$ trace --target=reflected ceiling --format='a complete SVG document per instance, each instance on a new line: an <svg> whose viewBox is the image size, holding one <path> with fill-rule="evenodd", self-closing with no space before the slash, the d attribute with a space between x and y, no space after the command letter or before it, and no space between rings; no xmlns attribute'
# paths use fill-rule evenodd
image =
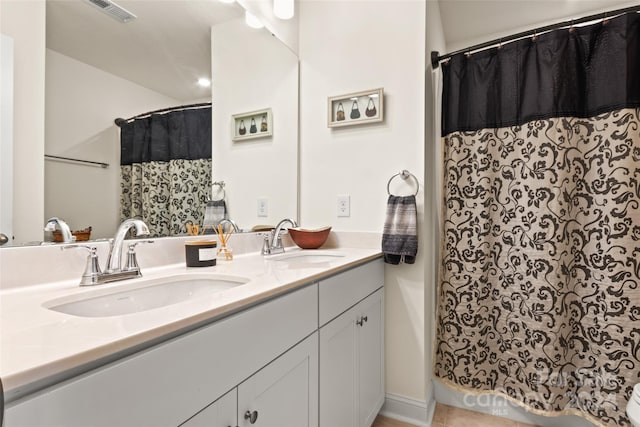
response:
<svg viewBox="0 0 640 427"><path fill-rule="evenodd" d="M137 16L135 20L123 24L103 13L85 0L47 0L47 47L63 54L111 73L178 100L190 101L211 96L210 88L202 88L197 85L198 78L204 77L211 78L211 46L210 27L219 23L241 17L243 12L238 5L209 0L116 0L117 4ZM150 76L150 63L154 72Z"/></svg>

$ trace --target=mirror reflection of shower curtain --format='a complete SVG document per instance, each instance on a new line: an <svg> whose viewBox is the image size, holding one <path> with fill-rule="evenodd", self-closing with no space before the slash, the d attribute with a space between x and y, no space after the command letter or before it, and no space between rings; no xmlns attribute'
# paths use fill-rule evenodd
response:
<svg viewBox="0 0 640 427"><path fill-rule="evenodd" d="M640 381L640 77L640 14L632 13L585 27L558 30L466 56L457 54L443 67L443 167L440 269L434 374L446 384L471 393L498 393L535 413L548 415L575 414L606 426L630 425L624 410L635 383Z"/></svg>
<svg viewBox="0 0 640 427"><path fill-rule="evenodd" d="M153 236L166 236L185 234L185 222L190 221L195 224L201 224L204 216L204 208L212 185L211 136L211 106L194 109L181 109L134 120L121 126L121 219L138 218L146 222Z"/></svg>

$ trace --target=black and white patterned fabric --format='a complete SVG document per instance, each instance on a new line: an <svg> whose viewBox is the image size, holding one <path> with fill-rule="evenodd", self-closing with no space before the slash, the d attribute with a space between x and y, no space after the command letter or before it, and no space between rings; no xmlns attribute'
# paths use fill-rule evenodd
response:
<svg viewBox="0 0 640 427"><path fill-rule="evenodd" d="M132 218L142 219L148 226L153 237L181 235L186 233L185 223L203 224L206 202L210 197L212 185L212 159L211 106L204 108L180 110L160 114L156 114L121 125L121 220Z"/></svg>
<svg viewBox="0 0 640 427"><path fill-rule="evenodd" d="M485 53L481 58L453 58L453 70L444 66L444 99L447 106L468 101L457 96L473 87L486 94L472 96L493 105L489 113L483 105L466 105L452 118L443 117L443 187L439 285L434 375L445 383L470 393L497 393L535 413L546 415L577 414L601 426L630 426L624 410L634 385L640 381L640 14L630 14L588 27L539 36L538 41L524 40L513 58L504 50ZM545 61L517 67L520 81L504 83L481 75L483 65L495 71L496 62L518 64L534 59L531 49L544 56ZM554 58L554 49L574 44L573 66L558 71L558 64L566 64L567 57ZM526 78L526 67L536 67L540 77L548 67L551 78ZM513 100L498 105L496 92L516 91ZM564 92L557 88L577 86L575 91ZM538 98L540 110L530 109ZM582 99L564 99L565 94Z"/></svg>

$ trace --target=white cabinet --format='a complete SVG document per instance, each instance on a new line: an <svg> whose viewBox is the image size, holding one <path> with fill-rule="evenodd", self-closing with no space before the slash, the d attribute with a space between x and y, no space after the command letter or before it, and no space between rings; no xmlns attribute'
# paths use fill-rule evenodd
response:
<svg viewBox="0 0 640 427"><path fill-rule="evenodd" d="M94 427L141 426L174 427L184 422L261 369L297 343L317 331L317 288L314 284L246 310L206 326L63 382L8 405L5 415L5 427L37 426Z"/></svg>
<svg viewBox="0 0 640 427"><path fill-rule="evenodd" d="M233 427L237 426L237 390L235 388L204 409L186 422L181 425L181 427Z"/></svg>
<svg viewBox="0 0 640 427"><path fill-rule="evenodd" d="M369 427L374 420L384 401L384 335L383 331L384 317L383 290L380 286L381 277L375 279L379 289L320 328L320 427ZM360 271L361 276L368 277L371 272L379 268L378 264L368 265L369 271ZM359 286L363 289L370 289L362 284L343 283L344 287ZM319 306L323 306L323 300L321 291ZM337 303L326 303L337 308Z"/></svg>
<svg viewBox="0 0 640 427"><path fill-rule="evenodd" d="M238 386L238 410L239 426L246 427L253 425L261 427L318 427L318 338L316 333L309 337Z"/></svg>
<svg viewBox="0 0 640 427"><path fill-rule="evenodd" d="M180 427L233 427L237 426L282 427L317 427L318 423L317 401L318 403L318 342L317 333L315 333L273 361L232 390L187 421Z"/></svg>
<svg viewBox="0 0 640 427"><path fill-rule="evenodd" d="M69 379L8 404L4 422L4 427L73 426L112 427L124 426L243 427L367 427L371 425L384 400L383 347L383 262L376 260L242 311L139 352L127 355L113 362Z"/></svg>
<svg viewBox="0 0 640 427"><path fill-rule="evenodd" d="M357 334L357 353L358 409L359 417L357 426L371 426L384 401L384 343L383 332L384 328L383 315L384 310L383 297L383 290L381 289L358 305L355 309L356 316Z"/></svg>

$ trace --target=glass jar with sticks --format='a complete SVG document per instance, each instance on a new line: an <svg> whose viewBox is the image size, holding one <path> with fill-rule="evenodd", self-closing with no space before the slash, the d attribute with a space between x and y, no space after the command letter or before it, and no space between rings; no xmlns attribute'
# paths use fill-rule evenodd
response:
<svg viewBox="0 0 640 427"><path fill-rule="evenodd" d="M233 258L233 253L232 249L228 247L228 242L233 232L233 227L228 227L228 231L226 233L222 224L218 224L217 226L213 227L215 232L218 236L219 242L219 247L217 253L217 259L222 260L231 261Z"/></svg>

